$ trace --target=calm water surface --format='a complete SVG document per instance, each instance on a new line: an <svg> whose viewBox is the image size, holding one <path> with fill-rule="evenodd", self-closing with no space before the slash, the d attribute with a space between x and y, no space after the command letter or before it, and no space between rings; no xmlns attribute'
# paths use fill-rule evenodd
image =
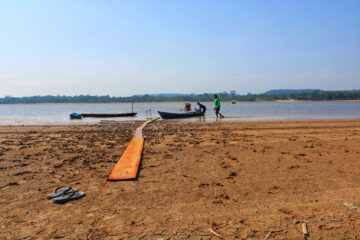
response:
<svg viewBox="0 0 360 240"><path fill-rule="evenodd" d="M251 121L274 120L333 119L360 119L360 102L267 102L241 103L234 104L228 103L222 103L221 107L221 111L226 117L221 121ZM32 104L10 105L0 105L0 125L34 125L57 124L90 124L99 122L104 119L92 118L86 118L82 120L69 120L69 114L73 112L84 113L116 113L131 112L131 103L109 103L105 104ZM135 120L144 120L147 116L146 111L151 110L152 117L159 117L157 111L176 112L182 112L183 107L183 103L134 103L134 112L138 113L136 117L126 118L107 118L106 120L122 121ZM204 102L208 110L205 118L193 118L185 121L216 121L212 102ZM196 103L192 103L193 108Z"/></svg>

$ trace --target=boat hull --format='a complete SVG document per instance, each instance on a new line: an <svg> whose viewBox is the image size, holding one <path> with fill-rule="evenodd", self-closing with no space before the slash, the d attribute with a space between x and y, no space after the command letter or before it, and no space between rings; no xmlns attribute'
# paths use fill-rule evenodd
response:
<svg viewBox="0 0 360 240"><path fill-rule="evenodd" d="M170 119L187 118L196 117L200 116L204 116L204 113L200 112L195 112L179 113L174 113L162 112L158 111L159 115L164 119Z"/></svg>
<svg viewBox="0 0 360 240"><path fill-rule="evenodd" d="M104 118L121 117L131 117L136 115L138 113L127 113L111 114L89 114L85 113L80 115L85 118L85 117L100 118Z"/></svg>

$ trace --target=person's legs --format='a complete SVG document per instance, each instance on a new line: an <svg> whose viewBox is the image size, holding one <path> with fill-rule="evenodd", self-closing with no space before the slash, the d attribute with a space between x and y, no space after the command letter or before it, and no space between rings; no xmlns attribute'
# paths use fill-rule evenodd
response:
<svg viewBox="0 0 360 240"><path fill-rule="evenodd" d="M215 108L216 117L218 117L219 112L219 108Z"/></svg>
<svg viewBox="0 0 360 240"><path fill-rule="evenodd" d="M220 112L220 106L217 110L217 112L220 116L220 117L224 118L224 117Z"/></svg>

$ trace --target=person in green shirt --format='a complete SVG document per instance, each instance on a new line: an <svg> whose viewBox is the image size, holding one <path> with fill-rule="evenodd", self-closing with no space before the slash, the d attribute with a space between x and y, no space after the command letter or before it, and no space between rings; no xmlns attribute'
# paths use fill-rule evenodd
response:
<svg viewBox="0 0 360 240"><path fill-rule="evenodd" d="M220 101L216 94L214 96L214 104L215 108L214 108L216 115L217 118L220 114L221 119L222 118L224 117L220 112Z"/></svg>

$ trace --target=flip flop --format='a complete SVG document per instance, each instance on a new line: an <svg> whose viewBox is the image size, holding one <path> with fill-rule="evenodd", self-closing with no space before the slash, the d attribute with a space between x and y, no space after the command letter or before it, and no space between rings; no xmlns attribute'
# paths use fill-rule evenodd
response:
<svg viewBox="0 0 360 240"><path fill-rule="evenodd" d="M61 186L57 188L54 190L55 191L46 195L47 199L52 199L60 196L64 193L66 193L72 189L72 187L69 187Z"/></svg>
<svg viewBox="0 0 360 240"><path fill-rule="evenodd" d="M61 194L62 195L55 198L53 198L53 202L56 203L66 203L66 202L79 199L85 196L85 194L84 192L80 192L77 190L76 189L72 189L72 190L65 193Z"/></svg>

